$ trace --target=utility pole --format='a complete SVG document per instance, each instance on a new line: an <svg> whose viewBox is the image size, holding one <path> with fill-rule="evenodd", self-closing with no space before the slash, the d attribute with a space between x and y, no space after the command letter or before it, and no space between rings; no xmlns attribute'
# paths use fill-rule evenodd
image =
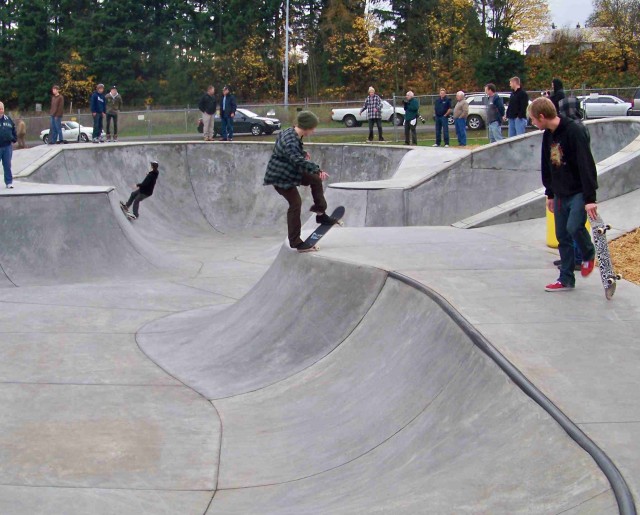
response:
<svg viewBox="0 0 640 515"><path fill-rule="evenodd" d="M289 99L289 83L288 85L289 77L289 0L286 0L286 11L285 34L285 45L284 68L284 103L285 109L288 109Z"/></svg>

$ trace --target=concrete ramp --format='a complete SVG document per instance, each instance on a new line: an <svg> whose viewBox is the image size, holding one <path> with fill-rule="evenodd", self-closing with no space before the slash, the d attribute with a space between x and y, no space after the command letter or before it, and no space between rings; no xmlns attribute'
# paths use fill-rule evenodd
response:
<svg viewBox="0 0 640 515"><path fill-rule="evenodd" d="M598 506L597 496L609 490L608 482L596 465L539 406L526 396L469 338L451 317L424 293L374 268L369 270L315 256L298 256L284 250L263 280L236 306L218 314L203 310L167 317L144 328L137 336L142 349L172 375L211 398L222 420L223 432L218 487L208 514L391 513L514 513L520 505L529 513L558 513L578 507Z"/></svg>
<svg viewBox="0 0 640 515"><path fill-rule="evenodd" d="M189 267L176 260L164 256L138 238L121 212L112 187L74 187L20 184L15 189L0 193L0 266L4 276L12 285L19 286L34 284L53 284L111 280L115 277L124 280L158 277L161 272Z"/></svg>

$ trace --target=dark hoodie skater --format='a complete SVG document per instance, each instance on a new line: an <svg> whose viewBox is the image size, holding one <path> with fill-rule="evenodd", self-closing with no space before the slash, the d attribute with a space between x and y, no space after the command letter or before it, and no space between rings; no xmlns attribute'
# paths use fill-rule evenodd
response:
<svg viewBox="0 0 640 515"><path fill-rule="evenodd" d="M152 170L147 175L142 182L136 185L137 189L132 192L129 199L126 204L121 201L120 203L123 208L128 211L129 207L133 206L133 214L129 216L134 219L137 219L139 215L138 211L139 203L149 197L152 196L159 173L158 165L159 167L158 161L151 161Z"/></svg>
<svg viewBox="0 0 640 515"><path fill-rule="evenodd" d="M566 98L565 92L563 88L563 84L561 80L555 77L552 81L553 92L551 93L549 98L553 103L555 107L557 112L561 112L560 107L560 101Z"/></svg>

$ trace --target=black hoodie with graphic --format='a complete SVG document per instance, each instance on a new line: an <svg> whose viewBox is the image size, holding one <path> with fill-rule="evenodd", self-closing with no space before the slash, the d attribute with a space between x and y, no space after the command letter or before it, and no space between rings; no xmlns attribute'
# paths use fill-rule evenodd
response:
<svg viewBox="0 0 640 515"><path fill-rule="evenodd" d="M545 188L545 195L550 198L571 196L583 192L585 204L596 202L596 191L598 187L596 166L590 147L586 132L581 124L564 116L560 115L560 123L555 131L545 130L543 136L541 162L542 181Z"/></svg>

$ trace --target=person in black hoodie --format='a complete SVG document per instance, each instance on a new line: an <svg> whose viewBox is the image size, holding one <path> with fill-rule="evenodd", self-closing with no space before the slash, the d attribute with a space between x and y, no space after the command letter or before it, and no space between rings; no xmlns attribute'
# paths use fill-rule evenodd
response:
<svg viewBox="0 0 640 515"><path fill-rule="evenodd" d="M544 130L541 157L541 171L548 209L554 214L556 235L558 241L561 261L560 268L560 275L557 281L546 286L545 290L550 292L571 291L575 286L575 259L573 240L579 245L583 258L581 274L584 278L593 271L595 260L595 249L585 226L587 214L591 219L597 218L596 191L598 187L596 166L585 131L577 122L558 114L550 99L542 97L535 100L530 107L529 114L533 124L539 129Z"/></svg>
<svg viewBox="0 0 640 515"><path fill-rule="evenodd" d="M151 161L152 170L147 175L142 182L136 185L137 189L132 192L128 201L125 203L121 201L120 204L123 210L128 217L135 220L139 215L138 209L139 203L149 197L153 194L156 182L159 175L159 165L157 161ZM132 214L127 210L132 206L133 208L133 212Z"/></svg>
<svg viewBox="0 0 640 515"><path fill-rule="evenodd" d="M563 88L563 84L561 80L555 77L552 81L553 92L551 93L549 97L555 107L557 112L560 112L560 101L566 97L565 92Z"/></svg>
<svg viewBox="0 0 640 515"><path fill-rule="evenodd" d="M526 113L528 106L529 98L527 93L521 88L521 81L519 77L514 77L510 79L510 85L512 91L506 113L506 118L508 121L508 136L511 137L524 134L526 133L527 117Z"/></svg>

